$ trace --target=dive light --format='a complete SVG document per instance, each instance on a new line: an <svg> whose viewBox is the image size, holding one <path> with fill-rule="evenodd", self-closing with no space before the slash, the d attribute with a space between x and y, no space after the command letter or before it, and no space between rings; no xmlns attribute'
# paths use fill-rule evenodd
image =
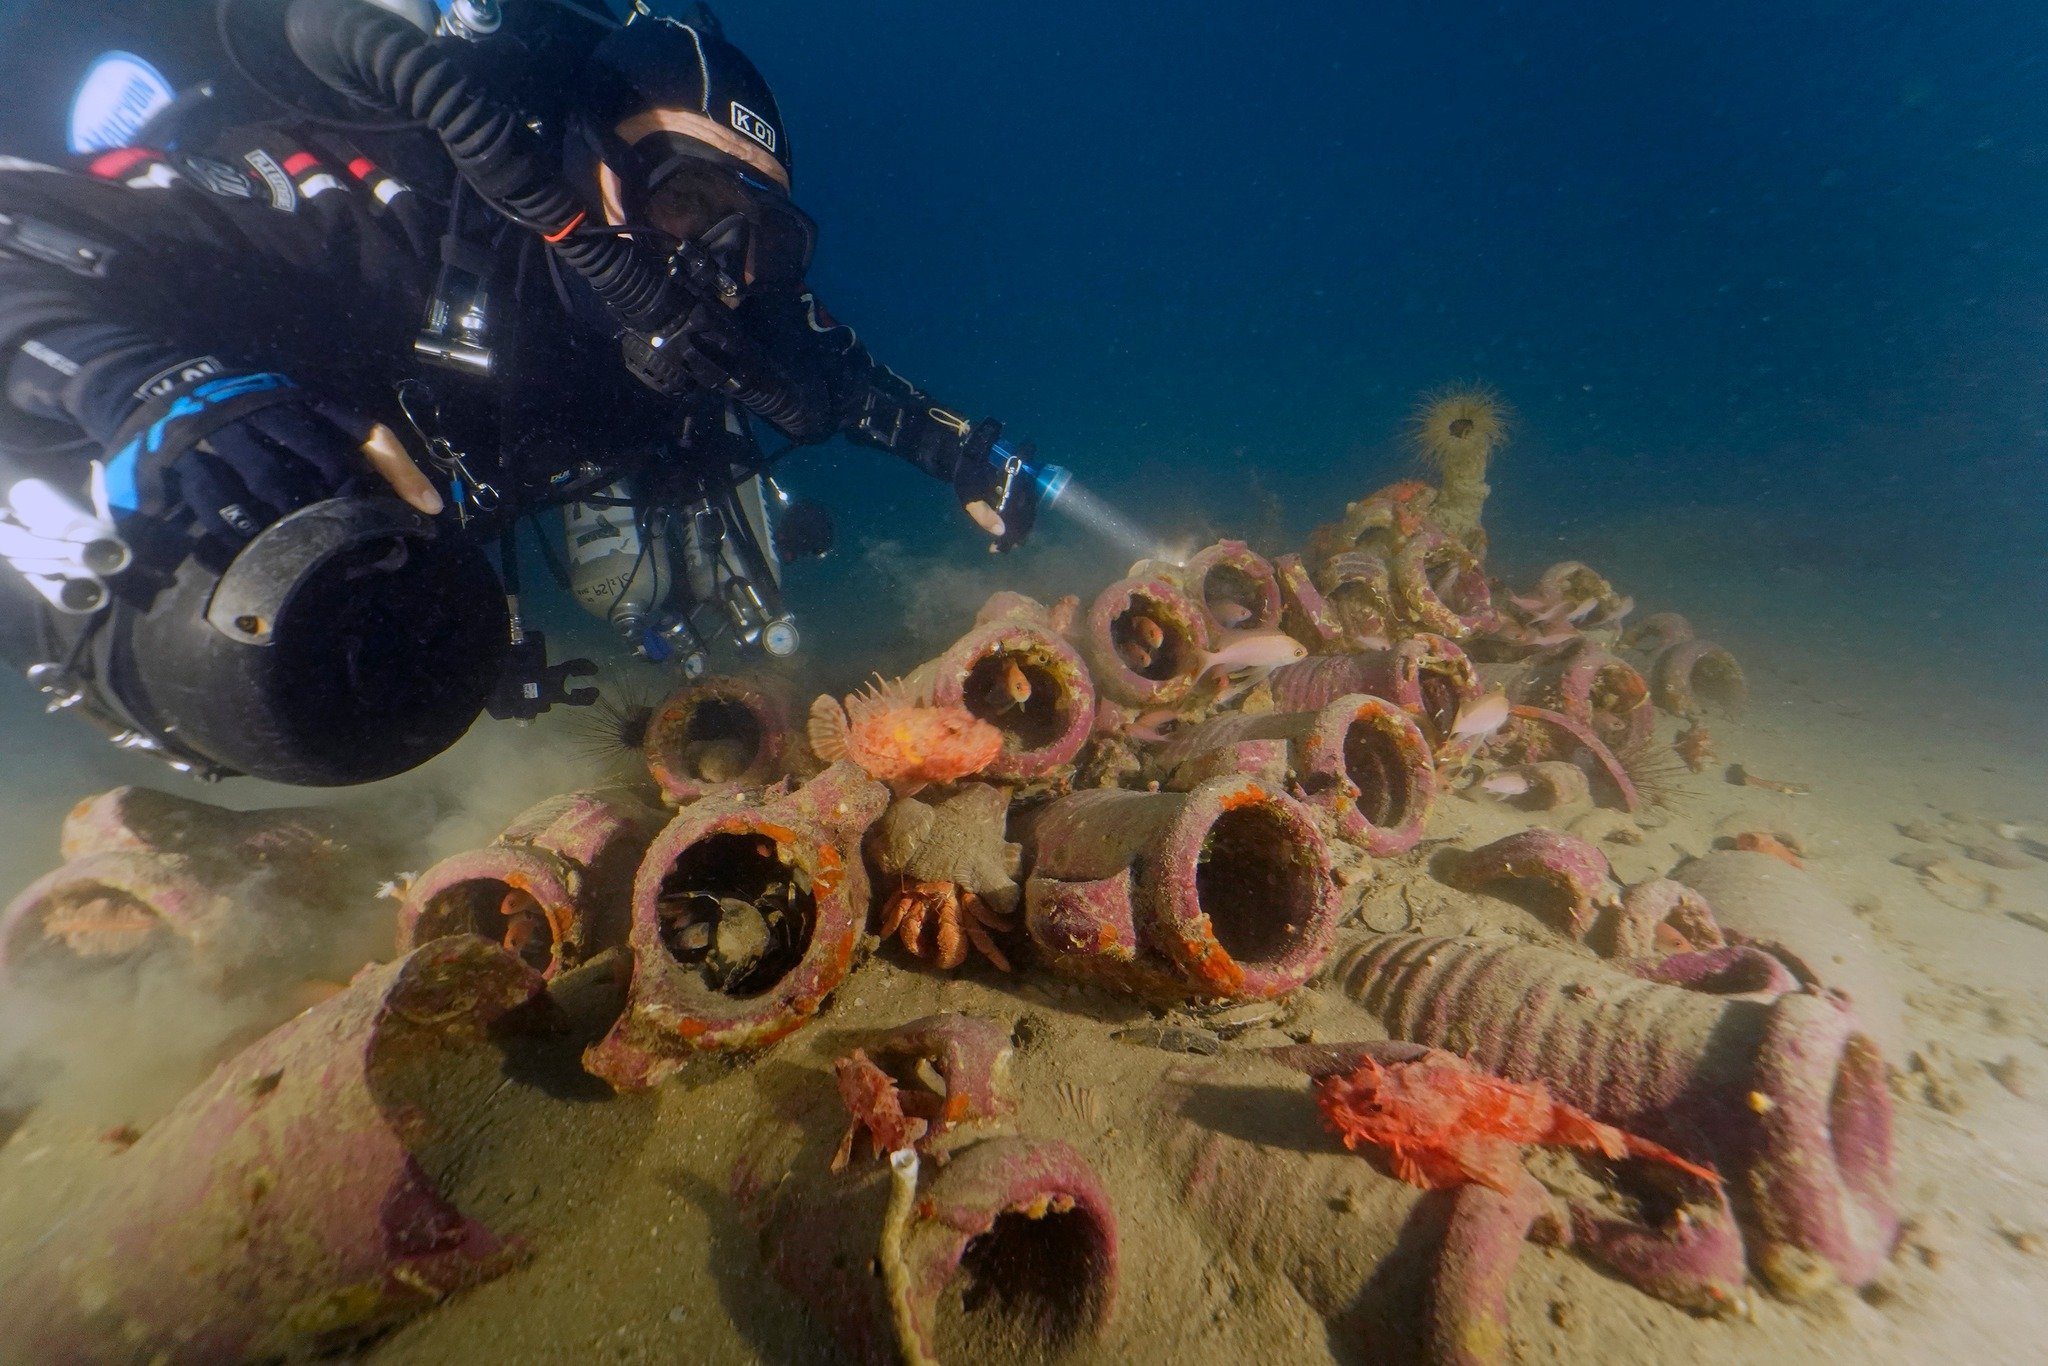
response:
<svg viewBox="0 0 2048 1366"><path fill-rule="evenodd" d="M1054 505L1071 481L1071 472L1064 467L1051 464L1036 465L1031 463L1032 447L1027 443L1020 447L1000 438L989 446L988 460L1005 475L997 508L1007 506L1017 480L1021 478L1037 487L1040 506L1049 509Z"/></svg>

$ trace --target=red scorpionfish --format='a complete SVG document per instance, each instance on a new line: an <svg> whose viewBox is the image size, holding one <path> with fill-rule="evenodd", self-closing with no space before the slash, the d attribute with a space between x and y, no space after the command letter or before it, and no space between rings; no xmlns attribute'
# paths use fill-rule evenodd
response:
<svg viewBox="0 0 2048 1366"><path fill-rule="evenodd" d="M1595 1120L1583 1112L1553 1099L1540 1083L1518 1084L1482 1071L1459 1056L1433 1049L1414 1060L1385 1064L1366 1057L1353 1072L1322 1077L1316 1084L1317 1102L1324 1117L1350 1149L1364 1142L1383 1148L1396 1176L1426 1190L1476 1182L1508 1195L1526 1178L1520 1157L1524 1144L1547 1144L1597 1151L1610 1158L1634 1157L1663 1162L1718 1186L1719 1175L1657 1144Z"/></svg>

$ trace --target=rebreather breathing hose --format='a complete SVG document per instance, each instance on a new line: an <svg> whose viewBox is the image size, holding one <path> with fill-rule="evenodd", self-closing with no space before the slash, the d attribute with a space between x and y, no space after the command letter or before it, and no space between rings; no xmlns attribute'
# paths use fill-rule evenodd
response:
<svg viewBox="0 0 2048 1366"><path fill-rule="evenodd" d="M553 254L586 281L613 316L631 332L645 334L672 327L692 309L718 317L716 305L699 305L672 278L666 260L619 231L580 232L587 209L542 152L521 114L477 89L453 54L402 19L364 0L292 0L286 16L286 35L294 53L322 82L359 103L413 120L437 134L462 177L493 207L539 235ZM728 352L718 373L720 391L796 439L827 431L823 394L798 381L726 322L721 345Z"/></svg>
<svg viewBox="0 0 2048 1366"><path fill-rule="evenodd" d="M406 21L363 0L291 0L285 30L294 54L323 82L360 103L418 121L438 136L460 173L488 202L545 238L557 256L587 282L613 314L630 327L648 329L667 323L677 311L664 263L625 236L574 232L586 210L541 154L521 115L478 90L454 58Z"/></svg>

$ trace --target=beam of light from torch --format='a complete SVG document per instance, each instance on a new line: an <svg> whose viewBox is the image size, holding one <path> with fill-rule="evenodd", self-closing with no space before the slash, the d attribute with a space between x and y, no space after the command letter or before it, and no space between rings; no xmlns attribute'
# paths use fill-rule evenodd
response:
<svg viewBox="0 0 2048 1366"><path fill-rule="evenodd" d="M1155 558L1178 559L1163 548L1160 539L1068 475L1064 482L1048 500L1047 507L1094 537L1114 547L1121 557L1128 560Z"/></svg>

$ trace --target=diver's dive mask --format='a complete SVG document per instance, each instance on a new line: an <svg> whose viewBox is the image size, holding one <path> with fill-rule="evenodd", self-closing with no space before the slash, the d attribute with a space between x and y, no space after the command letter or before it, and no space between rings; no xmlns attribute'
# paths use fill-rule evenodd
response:
<svg viewBox="0 0 2048 1366"><path fill-rule="evenodd" d="M812 260L817 236L816 223L775 186L743 166L723 164L691 151L670 156L650 175L639 216L654 227L681 240L695 240L748 285L787 289L801 284Z"/></svg>
<svg viewBox="0 0 2048 1366"><path fill-rule="evenodd" d="M572 175L598 188L607 216L624 229L651 228L677 241L697 241L730 272L756 286L789 287L800 283L810 266L818 233L815 221L792 202L783 187L746 162L679 131L656 131L629 144L615 133L578 120L578 134L569 144Z"/></svg>

